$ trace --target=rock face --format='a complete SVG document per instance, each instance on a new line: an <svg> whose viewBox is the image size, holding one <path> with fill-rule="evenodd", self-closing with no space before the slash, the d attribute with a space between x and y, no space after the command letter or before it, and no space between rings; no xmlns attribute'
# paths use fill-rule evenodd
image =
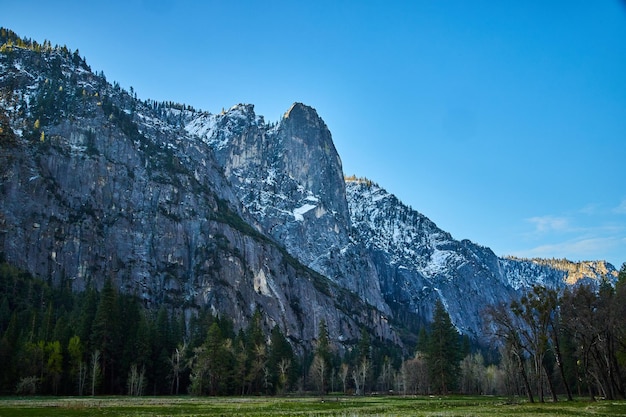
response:
<svg viewBox="0 0 626 417"><path fill-rule="evenodd" d="M456 241L447 233L441 230L428 218L404 205L394 196L370 181L356 179L347 181L347 193L353 227L374 260L381 282L381 289L388 304L406 306L421 317L430 318L435 300L440 298L459 332L480 339L484 333L482 315L484 307L491 304L507 303L534 285L544 285L551 288L562 288L566 285L574 285L581 279L597 283L604 279L615 282L617 272L613 266L604 262L589 262L576 264L568 261L527 260L497 257L490 249L473 243L468 240Z"/></svg>
<svg viewBox="0 0 626 417"><path fill-rule="evenodd" d="M312 346L321 318L326 320L332 340L348 344L357 340L364 325L378 337L400 344L396 326L406 316L428 322L435 299L442 300L458 330L479 339L482 333L481 308L489 303L507 302L536 283L558 288L578 280L615 279L613 266L595 263L585 267L541 261L498 258L491 250L468 241L456 241L424 216L407 207L394 196L369 181L344 181L342 166L327 126L313 108L296 102L277 123L268 123L254 113L253 105L238 105L218 115L194 110L185 105L143 102L92 72L80 57L58 47L42 51L6 45L0 53L0 258L34 274L79 290L91 285L99 287L108 276L124 291L136 293L148 304L168 303L189 313L206 306L244 326L257 308L263 311L267 330L277 323L297 346Z"/></svg>
<svg viewBox="0 0 626 417"><path fill-rule="evenodd" d="M215 158L227 156L181 128L181 120L190 112L183 109L141 102L89 71L83 61L75 62L59 50L43 53L14 47L10 53L0 54L0 79L3 140L0 149L0 254L3 259L34 274L58 283L68 283L77 291L89 285L101 286L104 279L110 276L120 289L140 295L147 304L165 302L189 312L208 305L216 314L231 316L237 326L244 326L257 308L264 313L267 330L277 323L296 344L310 345L316 336L319 320L326 319L331 337L338 342L357 339L362 325L371 328L378 336L398 342L390 326L381 320L381 311L297 261L271 236L250 226L243 218L245 212L238 198L240 185L227 179L252 153L268 151L253 147L255 129L267 135L268 127L242 117L250 116L251 106L238 108L217 122L225 125L219 133L241 141L241 155L229 154L230 168L224 170ZM277 238L296 232L306 234L305 222L298 220L315 214L295 209L289 214L295 221L276 231ZM295 187L291 196L302 196L298 203L322 194L322 183L305 182L302 174L296 181L309 187L304 191ZM309 116L304 109L292 109L285 129L297 130L294 123ZM302 131L294 141L318 140L316 131ZM330 197L319 212L337 210ZM344 198L342 213L347 223L348 213ZM268 172L258 166L259 179ZM58 96L48 102L50 91ZM291 139L285 132L281 139ZM277 213L275 223L282 223Z"/></svg>
<svg viewBox="0 0 626 417"><path fill-rule="evenodd" d="M296 102L276 125L266 125L255 114L251 105L236 105L223 115L211 116L204 114L192 115L185 125L190 133L199 135L203 141L211 146L237 196L243 205L245 216L257 229L272 236L301 262L346 288L356 293L367 302L388 313L388 308L381 296L378 276L367 254L360 245L351 238L351 225L341 161L336 151L328 128L313 108Z"/></svg>

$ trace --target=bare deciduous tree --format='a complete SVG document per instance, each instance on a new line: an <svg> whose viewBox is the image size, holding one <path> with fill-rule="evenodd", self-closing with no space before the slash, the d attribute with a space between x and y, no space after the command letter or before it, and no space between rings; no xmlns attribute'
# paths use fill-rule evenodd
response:
<svg viewBox="0 0 626 417"><path fill-rule="evenodd" d="M344 395L347 391L347 379L349 371L349 365L346 363L342 363L340 368L339 375L342 382Z"/></svg>
<svg viewBox="0 0 626 417"><path fill-rule="evenodd" d="M327 364L324 358L320 355L315 355L312 363L310 369L310 374L313 380L314 380L321 395L325 393L326 385L325 387L326 382Z"/></svg>
<svg viewBox="0 0 626 417"><path fill-rule="evenodd" d="M291 366L291 360L283 358L278 364L278 366L280 390L283 391L287 388L287 384L289 376L289 370Z"/></svg>
<svg viewBox="0 0 626 417"><path fill-rule="evenodd" d="M367 375L369 372L371 365L370 361L364 357L358 365L353 369L352 373L352 377L355 383L356 391L356 395L365 395L365 386Z"/></svg>
<svg viewBox="0 0 626 417"><path fill-rule="evenodd" d="M169 361L171 368L171 377L172 381L171 388L171 393L178 395L179 391L180 374L185 370L187 366L182 360L185 354L187 347L186 342L178 346L173 353Z"/></svg>
<svg viewBox="0 0 626 417"><path fill-rule="evenodd" d="M145 375L145 367L142 367L141 371L138 369L137 364L133 364L130 369L128 378L127 383L127 390L129 396L139 396L143 395L146 382Z"/></svg>
<svg viewBox="0 0 626 417"><path fill-rule="evenodd" d="M525 363L526 359L527 348L522 342L519 331L522 325L503 303L495 306L488 306L485 312L485 314L491 327L492 335L501 343L505 346L505 352L515 362L519 377L521 378L529 402L534 403L534 398L533 393L531 388Z"/></svg>
<svg viewBox="0 0 626 417"><path fill-rule="evenodd" d="M91 380L91 396L95 396L97 384L99 380L101 372L100 363L100 359L101 355L99 350L95 350L91 356L91 376L90 374Z"/></svg>
<svg viewBox="0 0 626 417"><path fill-rule="evenodd" d="M410 393L423 395L429 393L429 376L428 367L424 356L421 352L417 352L413 358L404 361L400 369L400 375L402 390L405 395Z"/></svg>

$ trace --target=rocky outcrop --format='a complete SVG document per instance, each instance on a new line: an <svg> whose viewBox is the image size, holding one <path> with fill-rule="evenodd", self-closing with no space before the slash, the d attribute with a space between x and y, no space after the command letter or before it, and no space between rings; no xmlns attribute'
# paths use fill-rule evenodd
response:
<svg viewBox="0 0 626 417"><path fill-rule="evenodd" d="M384 312L390 312L380 293L378 276L368 253L351 236L351 223L346 196L342 164L333 144L331 134L326 125L313 108L296 102L276 125L267 125L256 115L252 105L238 105L221 115L213 116L202 114L191 115L185 126L190 133L198 135L214 150L216 157L244 208L244 217L259 230L270 235L285 246L288 252L301 262L343 287L355 292L364 300Z"/></svg>
<svg viewBox="0 0 626 417"><path fill-rule="evenodd" d="M91 71L78 54L59 48L40 50L11 46L0 51L0 258L34 274L79 290L91 285L99 287L108 276L120 289L140 295L147 305L166 303L189 314L204 306L233 319L236 326L245 326L255 310L262 310L267 330L277 323L297 346L312 346L320 320L325 319L332 339L340 345L356 342L364 325L378 337L398 344L399 324L415 330L414 322L428 322L436 299L442 300L459 331L477 338L482 338L482 309L488 304L507 302L538 283L555 289L583 280L615 279L617 273L611 265L595 263L585 265L499 258L489 249L466 240L458 241L371 181L354 179L345 182L341 163L328 128L313 108L296 102L277 123L266 123L251 105L237 105L217 116L174 103L143 102Z"/></svg>
<svg viewBox="0 0 626 417"><path fill-rule="evenodd" d="M292 211L293 222L275 235L266 234L262 228L252 228L244 219L246 208L239 203L240 182L230 182L227 176L254 152L253 133L267 134L269 127L241 118L241 126L236 125L235 110L222 120L233 130L223 129L220 134L241 140L241 155L230 154L227 169L215 159L226 157L180 127L179 121L189 112L170 106L142 103L57 50L45 53L15 47L9 55L0 53L0 107L12 136L0 146L0 256L10 263L53 282L81 290L91 285L100 287L107 276L121 289L139 295L147 305L164 303L189 313L208 306L216 314L232 317L236 326L245 326L256 309L262 310L267 330L277 324L296 346L310 346L316 337L319 321L325 319L332 338L338 343L357 340L363 325L381 337L400 343L390 326L382 320L380 310L297 261L274 237L283 237L307 223L295 219L299 213L304 218L316 213ZM298 203L313 195L322 195L321 184L306 183L306 191L295 188L293 196L300 196ZM289 118L295 123L308 116L293 108ZM319 210L335 210L328 198ZM178 112L177 122L168 121ZM343 216L348 216L344 198ZM260 179L265 171L257 167ZM305 181L300 177L294 184Z"/></svg>
<svg viewBox="0 0 626 417"><path fill-rule="evenodd" d="M507 304L537 284L558 289L575 283L572 271L577 271L577 278L597 283L604 279L614 282L618 274L613 266L604 262L576 263L563 261L564 267L557 267L555 263L542 260L527 260L497 257L490 249L476 244L468 240L457 241L424 216L401 203L395 196L368 180L350 179L347 183L347 195L354 228L374 260L381 282L381 289L388 304L405 306L426 321L430 320L435 300L441 300L458 330L479 340L483 338L484 330L483 310L485 306L503 303Z"/></svg>

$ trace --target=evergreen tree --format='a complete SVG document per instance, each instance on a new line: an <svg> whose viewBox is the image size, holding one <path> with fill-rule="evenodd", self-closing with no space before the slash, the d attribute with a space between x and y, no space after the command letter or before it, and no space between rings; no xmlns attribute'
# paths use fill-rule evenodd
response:
<svg viewBox="0 0 626 417"><path fill-rule="evenodd" d="M325 319L321 319L319 323L318 332L318 337L316 350L316 354L322 357L326 362L326 363L330 363L331 356L330 347L329 335L328 330Z"/></svg>
<svg viewBox="0 0 626 417"><path fill-rule="evenodd" d="M17 380L18 373L17 375L18 368L16 360L18 356L19 342L19 331L18 318L16 312L13 312L7 328L0 339L0 362L3 368L0 374L0 392L6 392L13 389Z"/></svg>
<svg viewBox="0 0 626 417"><path fill-rule="evenodd" d="M113 393L116 386L116 368L120 355L120 344L121 340L120 327L121 323L119 313L117 299L117 294L110 279L107 279L103 287L93 324L92 337L92 341L95 348L100 351L100 369L104 383L103 387L106 393Z"/></svg>
<svg viewBox="0 0 626 417"><path fill-rule="evenodd" d="M234 365L234 357L232 351L232 343L231 339L224 338L222 331L217 322L214 322L207 335L206 346L206 354L208 355L209 373L209 393L212 395L221 395L230 393L229 390L232 384L233 371Z"/></svg>
<svg viewBox="0 0 626 417"><path fill-rule="evenodd" d="M426 327L422 326L419 331L416 349L416 352L420 352L424 353L428 350L429 340L429 336Z"/></svg>
<svg viewBox="0 0 626 417"><path fill-rule="evenodd" d="M171 340L171 333L170 322L168 312L163 304L158 311L153 330L152 363L153 367L152 372L153 394L164 394L169 392L169 384L166 383L169 370L169 366L170 352L175 348L175 344Z"/></svg>
<svg viewBox="0 0 626 417"><path fill-rule="evenodd" d="M281 391L287 387L289 381L293 363L294 356L292 347L284 336L277 324L272 330L270 337L270 342L268 360L268 369L270 370L272 378L272 384L275 389Z"/></svg>
<svg viewBox="0 0 626 417"><path fill-rule="evenodd" d="M78 318L77 329L76 333L79 337L84 347L85 352L89 352L95 350L92 340L93 323L96 315L97 307L99 303L99 299L98 294L93 287L88 287L85 292L80 297L80 302L76 303L77 311L76 309L75 314Z"/></svg>
<svg viewBox="0 0 626 417"><path fill-rule="evenodd" d="M433 316L433 320L426 353L428 366L433 389L438 393L445 394L457 388L459 372L459 365L462 355L459 335L452 323L448 314L440 300L436 301Z"/></svg>
<svg viewBox="0 0 626 417"><path fill-rule="evenodd" d="M329 337L328 331L325 320L323 319L319 322L317 345L314 358L310 368L310 373L313 379L317 383L320 393L323 394L326 392L326 387L330 369L331 361L331 357Z"/></svg>
<svg viewBox="0 0 626 417"><path fill-rule="evenodd" d="M366 328L364 326L361 330L360 338L357 347L357 363L364 359L370 358L371 343L370 342L370 336Z"/></svg>
<svg viewBox="0 0 626 417"><path fill-rule="evenodd" d="M247 373L246 380L248 393L258 393L261 389L264 369L266 365L266 346L262 326L262 317L260 311L256 310L245 333L246 367Z"/></svg>

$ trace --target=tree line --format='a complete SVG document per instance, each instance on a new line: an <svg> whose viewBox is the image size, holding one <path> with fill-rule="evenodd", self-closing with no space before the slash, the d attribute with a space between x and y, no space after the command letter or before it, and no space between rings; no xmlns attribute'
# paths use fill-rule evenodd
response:
<svg viewBox="0 0 626 417"><path fill-rule="evenodd" d="M537 286L507 305L489 306L485 311L485 322L494 338L490 346L473 343L457 331L440 300L435 304L432 322L420 329L416 345L404 352L399 347L382 343L363 328L358 339L342 346L331 340L324 319L317 323L317 336L312 347L306 348L283 334L278 326L266 329L262 311L256 311L245 327L237 329L230 319L213 315L209 310L200 308L191 316L176 308L146 306L137 296L119 292L108 279L99 291L93 288L78 292L72 291L70 282L55 286L2 262L0 269L0 390L2 394L101 395L115 394L136 395L276 395L291 392L340 393L364 395L370 392L426 395L456 393L525 396L531 401L557 400L558 396L578 396L624 398L626 367L626 265L622 267L615 287L606 282L595 288L589 285L570 287L561 292Z"/></svg>
<svg viewBox="0 0 626 417"><path fill-rule="evenodd" d="M0 394L98 395L152 395L189 394L200 395L269 395L306 390L325 391L339 389L339 375L337 371L344 360L352 362L367 357L367 373L359 377L358 382L361 392L374 386L370 378L379 372L373 363L399 363L401 356L399 349L371 340L364 329L362 339L354 349L341 355L330 340L325 322L319 322L319 335L315 348L305 349L299 346L299 341L289 340L278 327L267 328L261 311L256 311L245 328L236 329L230 319L214 315L208 308L198 308L194 314L167 305L147 306L139 297L118 291L108 278L100 290L90 287L81 292L72 291L70 279L56 286L4 263L0 263ZM350 389L350 383L345 380L343 388Z"/></svg>
<svg viewBox="0 0 626 417"><path fill-rule="evenodd" d="M561 393L571 400L573 395L585 395L592 399L599 397L608 399L625 398L626 366L626 263L621 267L615 287L605 280L598 285L582 284L566 288L560 292L537 285L521 297L507 305L490 306L485 313L494 336L501 345L503 351L501 362L506 362L511 370L511 379L518 385L517 390L524 393L530 402L543 401L548 394L554 402Z"/></svg>
<svg viewBox="0 0 626 417"><path fill-rule="evenodd" d="M72 52L66 45L61 46L57 45L52 46L51 42L45 39L42 45L36 41L26 37L21 38L13 31L7 28L0 27L0 52L11 52L14 47L31 50L38 53L42 53L57 52L68 58L70 58L74 61L76 65L80 65L87 67L85 60L81 57L78 49Z"/></svg>

